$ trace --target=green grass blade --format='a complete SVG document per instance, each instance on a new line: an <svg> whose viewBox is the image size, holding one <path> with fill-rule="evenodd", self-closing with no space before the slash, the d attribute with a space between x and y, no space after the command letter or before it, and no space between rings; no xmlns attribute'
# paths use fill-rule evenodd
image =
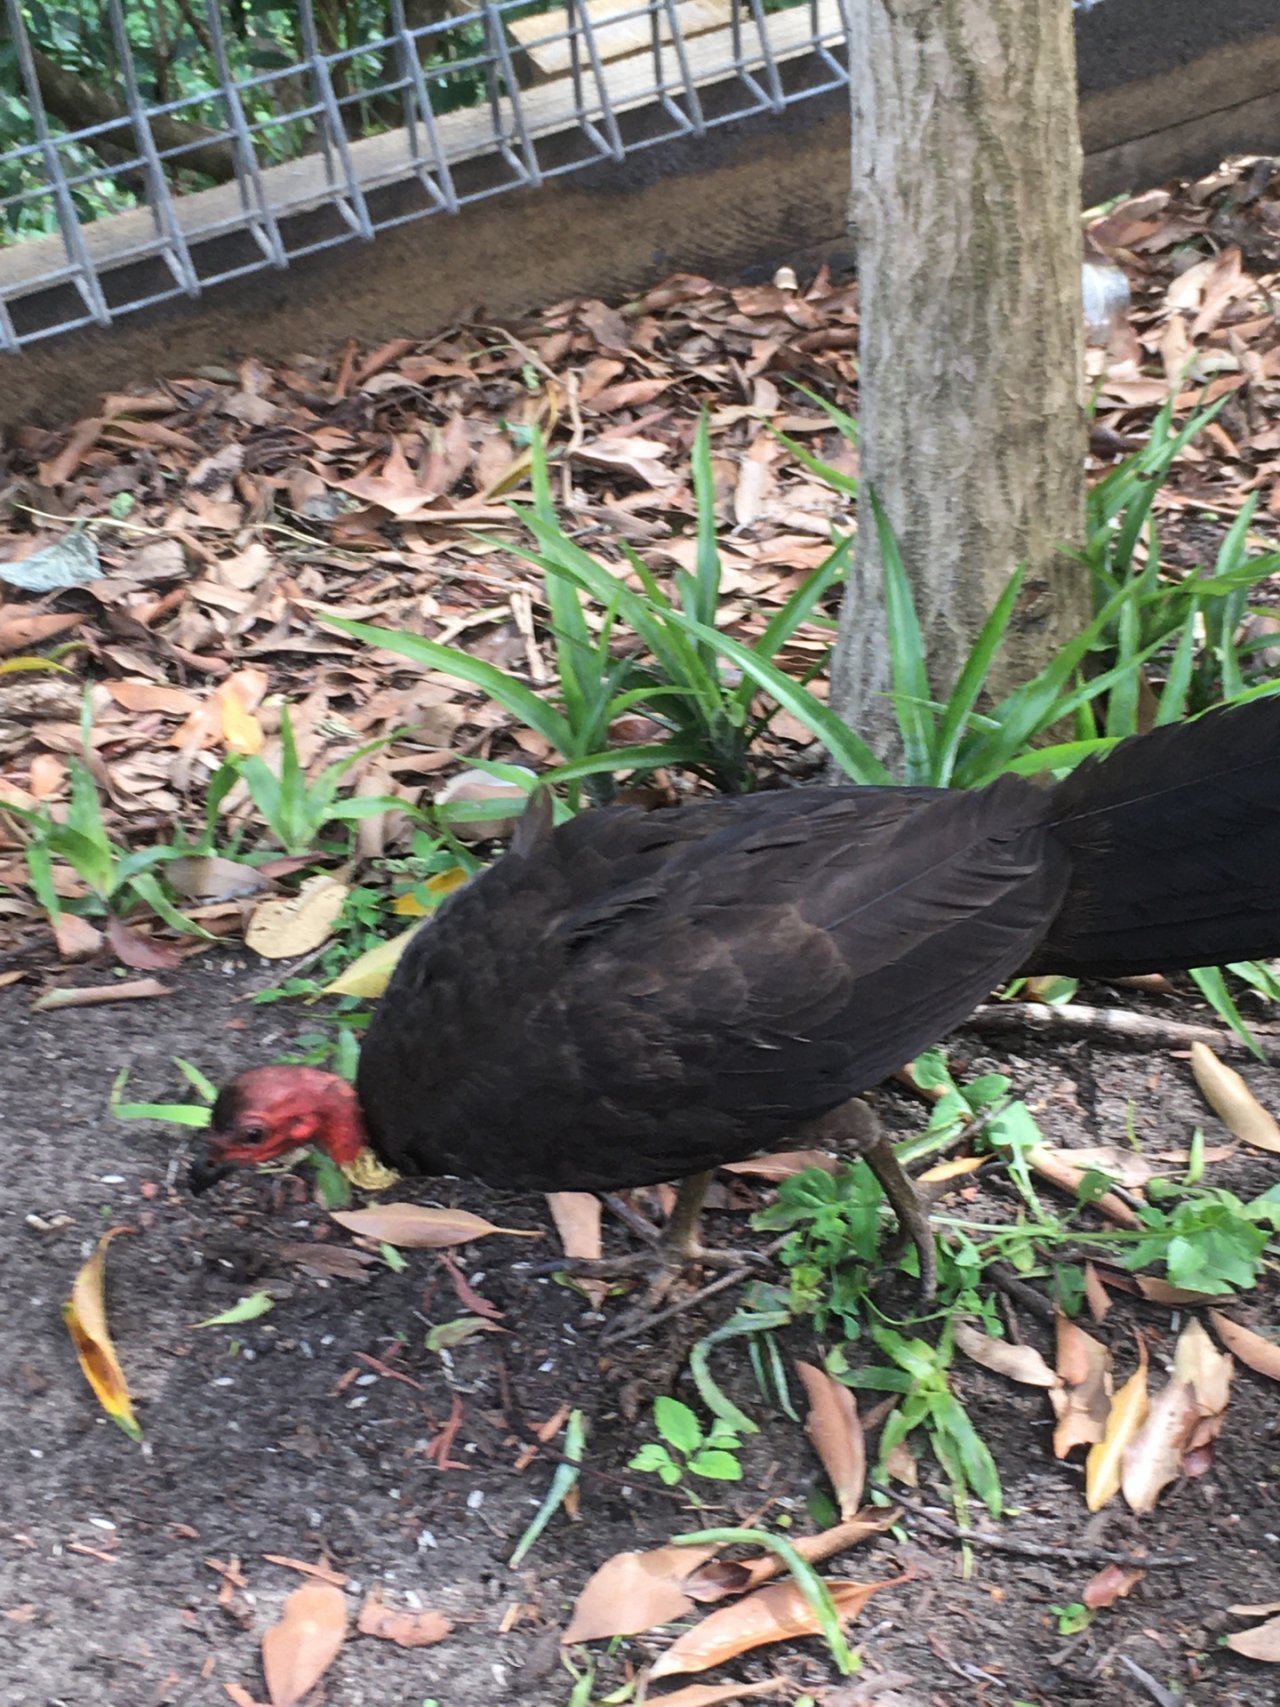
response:
<svg viewBox="0 0 1280 1707"><path fill-rule="evenodd" d="M508 1562L511 1569L518 1568L539 1538L549 1521L579 1479L581 1462L585 1451L586 1429L582 1411L576 1409L571 1411L566 1425L564 1461L558 1465L547 1494L530 1524L521 1537Z"/></svg>
<svg viewBox="0 0 1280 1707"><path fill-rule="evenodd" d="M944 709L936 739L935 780L939 786L950 786L960 744L995 657L1006 635L1027 568L1024 563L1015 569L976 638Z"/></svg>
<svg viewBox="0 0 1280 1707"><path fill-rule="evenodd" d="M693 607L687 613L708 626L714 626L720 599L721 567L717 534L716 495L708 417L705 408L699 415L691 453L691 469L696 518L695 598Z"/></svg>
<svg viewBox="0 0 1280 1707"><path fill-rule="evenodd" d="M411 635L321 613L319 621L379 649L389 650L431 669L448 673L480 689L529 728L542 735L558 752L572 752L573 733L566 719L545 700L495 666L459 650L416 635Z"/></svg>
<svg viewBox="0 0 1280 1707"><path fill-rule="evenodd" d="M866 784L890 784L894 780L887 769L866 744L823 703L750 648L715 630L702 629L680 613L672 613L672 618L713 643L720 654L749 675L781 705L799 719L824 745L839 765L853 781Z"/></svg>
<svg viewBox="0 0 1280 1707"><path fill-rule="evenodd" d="M844 1637L840 1616L828 1589L816 1570L782 1537L765 1530L745 1528L726 1528L700 1531L671 1538L676 1545L720 1547L742 1545L765 1548L780 1558L813 1611L840 1675L850 1676L858 1665Z"/></svg>
<svg viewBox="0 0 1280 1707"><path fill-rule="evenodd" d="M883 566L886 606L886 621L892 680L891 695L904 746L904 780L909 786L933 782L936 724L929 707L933 697L925 661L925 650L912 590L895 533L875 489L867 488Z"/></svg>

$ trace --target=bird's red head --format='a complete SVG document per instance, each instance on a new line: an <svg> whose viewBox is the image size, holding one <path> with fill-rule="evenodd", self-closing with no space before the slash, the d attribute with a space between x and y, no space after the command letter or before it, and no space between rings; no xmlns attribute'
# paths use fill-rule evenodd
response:
<svg viewBox="0 0 1280 1707"><path fill-rule="evenodd" d="M367 1140L355 1089L338 1075L298 1066L270 1066L249 1070L224 1087L214 1105L211 1124L203 1147L193 1159L188 1180L193 1191L202 1192L237 1167L266 1162L304 1145L316 1145L340 1164L352 1163Z"/></svg>

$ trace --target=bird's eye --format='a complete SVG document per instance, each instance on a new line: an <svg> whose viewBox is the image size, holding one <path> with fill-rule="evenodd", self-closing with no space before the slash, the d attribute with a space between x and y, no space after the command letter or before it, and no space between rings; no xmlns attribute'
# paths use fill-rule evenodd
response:
<svg viewBox="0 0 1280 1707"><path fill-rule="evenodd" d="M264 1142L267 1136L265 1127L255 1123L244 1127L241 1131L241 1138L244 1143L255 1146Z"/></svg>

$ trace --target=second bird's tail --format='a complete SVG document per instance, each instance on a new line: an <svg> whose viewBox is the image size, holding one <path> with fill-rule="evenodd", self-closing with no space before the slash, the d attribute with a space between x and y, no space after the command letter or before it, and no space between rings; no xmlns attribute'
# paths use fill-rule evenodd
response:
<svg viewBox="0 0 1280 1707"><path fill-rule="evenodd" d="M1086 763L1055 788L1052 797L1052 834L1071 856L1072 879L1058 915L1029 970L1089 976L1115 976L1192 968L1280 954L1280 702L1278 695L1215 711L1190 724L1171 725L1123 743L1103 761Z"/></svg>

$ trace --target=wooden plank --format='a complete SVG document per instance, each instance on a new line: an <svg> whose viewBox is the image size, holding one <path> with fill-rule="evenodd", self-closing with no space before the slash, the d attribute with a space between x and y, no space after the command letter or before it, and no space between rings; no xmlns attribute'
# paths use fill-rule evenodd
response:
<svg viewBox="0 0 1280 1707"><path fill-rule="evenodd" d="M664 7L655 13L640 0L586 0L579 10L586 15L602 62L650 51L656 33L658 41L669 44L673 36L670 14ZM564 76L574 64L570 14L566 8L509 21L506 27L544 77ZM732 23L733 0L679 0L674 9L682 37L687 40L711 30L728 27ZM590 66L584 43L578 47L578 65Z"/></svg>

